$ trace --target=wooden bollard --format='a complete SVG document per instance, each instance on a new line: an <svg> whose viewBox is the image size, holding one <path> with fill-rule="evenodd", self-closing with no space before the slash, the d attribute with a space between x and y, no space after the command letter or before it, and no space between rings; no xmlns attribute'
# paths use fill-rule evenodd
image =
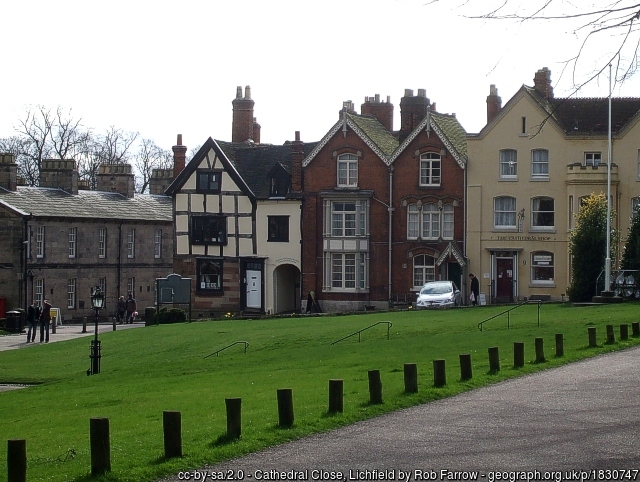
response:
<svg viewBox="0 0 640 482"><path fill-rule="evenodd" d="M434 387L442 387L446 385L446 376L445 359L439 359L437 360L433 360L434 376Z"/></svg>
<svg viewBox="0 0 640 482"><path fill-rule="evenodd" d="M117 330L116 325L116 317L113 317L112 331L116 331Z"/></svg>
<svg viewBox="0 0 640 482"><path fill-rule="evenodd" d="M405 393L418 393L418 385L417 364L413 363L404 363L404 377Z"/></svg>
<svg viewBox="0 0 640 482"><path fill-rule="evenodd" d="M26 454L26 440L22 439L13 439L8 441L7 460L8 476L7 480L11 482L26 482L27 463Z"/></svg>
<svg viewBox="0 0 640 482"><path fill-rule="evenodd" d="M87 333L87 318L85 315L83 318L82 333Z"/></svg>
<svg viewBox="0 0 640 482"><path fill-rule="evenodd" d="M163 411L163 424L164 442L165 458L182 457L181 421L181 413L178 411Z"/></svg>
<svg viewBox="0 0 640 482"><path fill-rule="evenodd" d="M102 474L111 470L110 451L109 418L90 418L90 437L91 459L91 472L93 476Z"/></svg>
<svg viewBox="0 0 640 482"><path fill-rule="evenodd" d="M227 421L227 437L231 439L237 439L241 437L241 398L225 398Z"/></svg>
<svg viewBox="0 0 640 482"><path fill-rule="evenodd" d="M460 354L459 356L461 375L461 380L464 381L468 380L472 378L472 374L471 355L469 354Z"/></svg>
<svg viewBox="0 0 640 482"><path fill-rule="evenodd" d="M588 327L589 345L590 348L593 348L597 346L596 329L596 327Z"/></svg>
<svg viewBox="0 0 640 482"><path fill-rule="evenodd" d="M289 428L293 426L294 420L294 414L292 393L292 389L287 388L285 389L278 389L277 392L278 412L279 420L279 426L285 428Z"/></svg>
<svg viewBox="0 0 640 482"><path fill-rule="evenodd" d="M535 341L536 363L544 363L546 360L544 354L544 349L543 338L539 337L535 337Z"/></svg>
<svg viewBox="0 0 640 482"><path fill-rule="evenodd" d="M369 386L370 402L372 404L380 404L383 402L382 397L382 386L380 372L379 370L369 370L368 373Z"/></svg>
<svg viewBox="0 0 640 482"><path fill-rule="evenodd" d="M497 347L490 347L488 350L489 355L489 359L490 373L494 373L500 371L499 351Z"/></svg>
<svg viewBox="0 0 640 482"><path fill-rule="evenodd" d="M557 333L559 334L555 334L556 350L556 357L560 357L564 356L564 355L563 334Z"/></svg>
<svg viewBox="0 0 640 482"><path fill-rule="evenodd" d="M640 335L640 322L632 322L632 336L635 337L639 337Z"/></svg>
<svg viewBox="0 0 640 482"><path fill-rule="evenodd" d="M615 338L614 329L613 325L606 325L606 329L607 339L606 344L611 344L615 343Z"/></svg>
<svg viewBox="0 0 640 482"><path fill-rule="evenodd" d="M628 340L629 336L629 332L628 328L629 328L628 324L621 324L620 327L620 339L623 340Z"/></svg>
<svg viewBox="0 0 640 482"><path fill-rule="evenodd" d="M343 379L330 379L329 382L329 413L343 412Z"/></svg>
<svg viewBox="0 0 640 482"><path fill-rule="evenodd" d="M520 368L524 366L525 362L525 346L524 342L514 342L514 368Z"/></svg>

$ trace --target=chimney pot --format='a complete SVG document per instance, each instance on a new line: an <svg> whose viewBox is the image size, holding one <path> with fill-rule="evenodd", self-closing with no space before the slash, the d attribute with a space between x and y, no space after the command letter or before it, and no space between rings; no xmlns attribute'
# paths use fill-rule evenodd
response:
<svg viewBox="0 0 640 482"><path fill-rule="evenodd" d="M241 99L242 97L242 88L241 86L237 86L236 99Z"/></svg>
<svg viewBox="0 0 640 482"><path fill-rule="evenodd" d="M426 97L426 89L418 89L418 96L421 97Z"/></svg>
<svg viewBox="0 0 640 482"><path fill-rule="evenodd" d="M247 85L245 88L245 96L244 98L249 100L250 98L251 100L251 87Z"/></svg>
<svg viewBox="0 0 640 482"><path fill-rule="evenodd" d="M296 141L300 141L300 131L295 131L295 139Z"/></svg>
<svg viewBox="0 0 640 482"><path fill-rule="evenodd" d="M405 97L412 97L413 95L413 90L411 89L405 89L404 96Z"/></svg>

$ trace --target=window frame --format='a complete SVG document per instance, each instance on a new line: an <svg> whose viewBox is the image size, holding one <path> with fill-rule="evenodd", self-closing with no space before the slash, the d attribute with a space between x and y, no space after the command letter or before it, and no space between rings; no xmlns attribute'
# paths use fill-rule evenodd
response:
<svg viewBox="0 0 640 482"><path fill-rule="evenodd" d="M36 258L44 258L45 254L45 226L38 226L36 229Z"/></svg>
<svg viewBox="0 0 640 482"><path fill-rule="evenodd" d="M218 170L198 169L196 171L196 193L217 194L221 193L222 175L222 171ZM206 187L202 185L206 183Z"/></svg>
<svg viewBox="0 0 640 482"><path fill-rule="evenodd" d="M361 291L365 289L366 269L366 254L363 252L334 252L330 253L331 272L330 281L330 288L332 291L353 292Z"/></svg>
<svg viewBox="0 0 640 482"><path fill-rule="evenodd" d="M419 186L424 187L438 187L441 185L442 177L442 157L439 153L431 152L426 152L420 155L420 159Z"/></svg>
<svg viewBox="0 0 640 482"><path fill-rule="evenodd" d="M435 281L436 267L436 258L428 254L415 255L412 260L413 266L412 275L413 279L412 284L414 290L420 290L425 283L429 281ZM432 260L433 264L427 264L427 257ZM418 260L422 260L422 264L417 264ZM417 270L420 270L420 277L417 276L418 272Z"/></svg>
<svg viewBox="0 0 640 482"><path fill-rule="evenodd" d="M517 221L517 199L512 196L494 196L493 211L493 228L501 230L517 230L518 226ZM497 203L503 200L513 200L513 210L502 209L498 209ZM499 224L497 221L500 214L504 216L506 215L513 216L513 224Z"/></svg>
<svg viewBox="0 0 640 482"><path fill-rule="evenodd" d="M584 166L588 166L597 167L602 163L602 151L584 151ZM596 155L599 161L596 163Z"/></svg>
<svg viewBox="0 0 640 482"><path fill-rule="evenodd" d="M533 149L531 152L531 174L532 178L540 179L541 178L547 179L549 176L549 153L548 149ZM536 154L541 154L546 152L546 159L544 160L536 159ZM546 168L546 173L544 169L540 172L536 172L536 167Z"/></svg>
<svg viewBox="0 0 640 482"><path fill-rule="evenodd" d="M531 199L531 209L530 230L555 230L555 199L548 196L539 196ZM541 209L540 204L543 201L551 201L553 205L553 210L550 211ZM551 224L537 224L545 215L549 216L549 212L551 216ZM536 202L538 206L536 210Z"/></svg>
<svg viewBox="0 0 640 482"><path fill-rule="evenodd" d="M98 254L98 258L102 259L106 258L107 238L107 228L105 227L101 227L103 228L99 228L99 237Z"/></svg>
<svg viewBox="0 0 640 482"><path fill-rule="evenodd" d="M538 285L551 286L555 285L555 257L554 253L549 251L540 250L538 251L532 251L530 259L530 283L533 285ZM543 270L551 270L552 277L547 276L537 279L538 275L536 274ZM542 257L551 259L542 259L536 260L536 257L542 258ZM549 264L543 264L545 263L551 263Z"/></svg>
<svg viewBox="0 0 640 482"><path fill-rule="evenodd" d="M218 214L214 215L192 215L190 225L190 241L192 245L205 246L226 246L228 237L227 220L227 216ZM212 236L207 236L209 234Z"/></svg>
<svg viewBox="0 0 640 482"><path fill-rule="evenodd" d="M161 259L162 257L162 229L155 229L154 232L154 259Z"/></svg>
<svg viewBox="0 0 640 482"><path fill-rule="evenodd" d="M330 236L336 238L352 238L366 235L366 226L367 210L366 201L358 200L332 200L330 208ZM346 209L349 204L354 206L354 210ZM342 209L338 208L343 205Z"/></svg>
<svg viewBox="0 0 640 482"><path fill-rule="evenodd" d="M436 240L440 239L441 231L441 211L436 203L423 203L421 209L421 238L427 240Z"/></svg>
<svg viewBox="0 0 640 482"><path fill-rule="evenodd" d="M344 153L337 156L336 166L337 172L337 186L345 188L354 188L358 187L358 156L351 153Z"/></svg>
<svg viewBox="0 0 640 482"><path fill-rule="evenodd" d="M76 258L77 250L77 227L70 227L68 233L68 259L72 259Z"/></svg>
<svg viewBox="0 0 640 482"><path fill-rule="evenodd" d="M135 277L131 277L127 279L127 297L129 293L131 293L133 297L135 294Z"/></svg>
<svg viewBox="0 0 640 482"><path fill-rule="evenodd" d="M499 152L499 175L500 179L507 179L512 180L517 179L518 175L518 153L516 149L501 149ZM515 158L514 160L507 158L507 154L513 154Z"/></svg>
<svg viewBox="0 0 640 482"><path fill-rule="evenodd" d="M41 306L42 306L44 299L44 278L35 279L34 298L40 307Z"/></svg>
<svg viewBox="0 0 640 482"><path fill-rule="evenodd" d="M131 259L135 258L135 228L133 228L128 231L127 236L127 256L130 260Z"/></svg>
<svg viewBox="0 0 640 482"><path fill-rule="evenodd" d="M289 234L290 216L286 215L267 215L267 242L289 242Z"/></svg>
<svg viewBox="0 0 640 482"><path fill-rule="evenodd" d="M197 291L202 294L209 294L220 293L224 291L224 279L223 275L224 271L224 261L221 259L217 259L197 258L196 263L196 274L197 278L196 287ZM214 268L219 272L205 273L201 271L208 266L216 267ZM209 276L209 278L204 278L205 276Z"/></svg>
<svg viewBox="0 0 640 482"><path fill-rule="evenodd" d="M74 278L68 279L67 300L67 309L75 309L76 305L76 290L77 280Z"/></svg>

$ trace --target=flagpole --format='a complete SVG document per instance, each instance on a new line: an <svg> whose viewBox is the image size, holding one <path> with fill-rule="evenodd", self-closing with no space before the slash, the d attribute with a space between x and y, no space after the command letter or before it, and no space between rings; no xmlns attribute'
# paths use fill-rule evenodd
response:
<svg viewBox="0 0 640 482"><path fill-rule="evenodd" d="M608 148L607 171L607 203L606 226L606 232L607 236L606 243L605 272L605 282L604 291L609 291L611 284L611 268L610 245L610 239L611 235L610 231L611 197L611 168L612 146L611 121L611 101L612 78L611 80L612 65L609 63L609 87L608 110Z"/></svg>

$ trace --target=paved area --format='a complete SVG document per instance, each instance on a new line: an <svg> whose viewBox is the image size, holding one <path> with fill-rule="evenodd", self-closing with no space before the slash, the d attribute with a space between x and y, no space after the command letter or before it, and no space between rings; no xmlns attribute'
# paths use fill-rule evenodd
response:
<svg viewBox="0 0 640 482"><path fill-rule="evenodd" d="M468 392L461 395L393 413L347 427L278 446L215 466L186 471L164 481L193 480L213 480L214 472L241 477L245 480L394 480L406 482L425 480L613 480L640 480L640 419L637 414L640 403L640 347L606 355ZM611 469L619 472L597 472L605 469Z"/></svg>

